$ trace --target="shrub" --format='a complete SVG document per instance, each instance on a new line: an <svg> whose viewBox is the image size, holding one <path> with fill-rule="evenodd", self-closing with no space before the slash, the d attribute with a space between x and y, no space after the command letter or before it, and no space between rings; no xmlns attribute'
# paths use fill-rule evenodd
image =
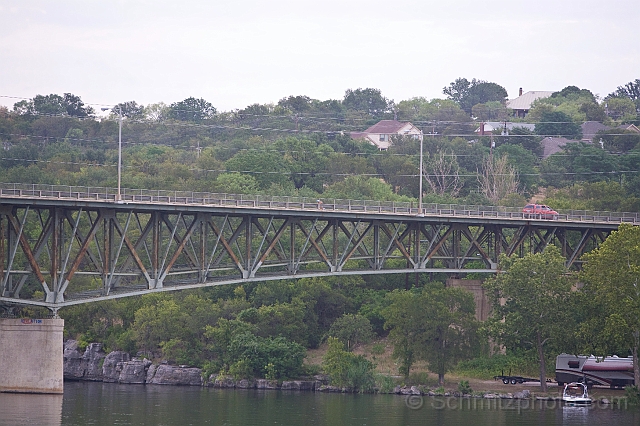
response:
<svg viewBox="0 0 640 426"><path fill-rule="evenodd" d="M375 380L375 385L377 392L382 393L393 393L396 384L395 380L391 377L386 375L381 374L377 374L374 376Z"/></svg>
<svg viewBox="0 0 640 426"><path fill-rule="evenodd" d="M263 338L248 332L232 337L229 349L232 358L237 360L230 369L240 361L244 361L247 369L247 375L255 377L264 377L268 374L271 378L280 379L300 375L305 354L305 350L302 346L283 337L269 338ZM236 366L239 372L245 371Z"/></svg>
<svg viewBox="0 0 640 426"><path fill-rule="evenodd" d="M375 355L383 355L386 349L384 343L377 343L373 345L371 349L371 353Z"/></svg>
<svg viewBox="0 0 640 426"><path fill-rule="evenodd" d="M637 385L634 385L630 386L626 386L625 389L625 395L629 404L634 405L640 405L640 390L638 386Z"/></svg>
<svg viewBox="0 0 640 426"><path fill-rule="evenodd" d="M322 365L325 373L329 375L331 384L335 386L352 388L355 391L364 392L373 390L375 385L374 374L374 364L361 355L356 355L350 352L346 351L342 343L337 338L331 337L328 340L328 349L323 359Z"/></svg>
<svg viewBox="0 0 640 426"><path fill-rule="evenodd" d="M254 376L254 371L248 359L241 359L229 366L229 373L233 378L237 380L246 378L250 378Z"/></svg>
<svg viewBox="0 0 640 426"><path fill-rule="evenodd" d="M464 380L458 383L458 391L463 395L471 394L473 391L470 386L468 381Z"/></svg>

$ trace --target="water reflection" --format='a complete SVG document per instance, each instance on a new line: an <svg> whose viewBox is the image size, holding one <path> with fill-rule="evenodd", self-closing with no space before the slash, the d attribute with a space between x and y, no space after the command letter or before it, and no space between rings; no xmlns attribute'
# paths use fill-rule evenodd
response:
<svg viewBox="0 0 640 426"><path fill-rule="evenodd" d="M588 406L567 406L562 407L563 423L568 424L579 425L584 424L588 424L589 412L592 407Z"/></svg>
<svg viewBox="0 0 640 426"><path fill-rule="evenodd" d="M323 425L337 426L346 425L388 426L401 425L437 425L441 426L466 425L482 426L505 425L594 425L636 426L640 424L640 409L596 404L591 407L563 407L558 401L428 397L417 396L332 394L307 392L247 390L228 390L192 387L125 385L96 383L66 382L63 401L59 395L26 395L0 394L0 425L42 424L47 425L167 425L300 425L304 426Z"/></svg>
<svg viewBox="0 0 640 426"><path fill-rule="evenodd" d="M10 426L33 425L61 425L63 401L63 395L57 394L30 394L8 393L0 393L0 424Z"/></svg>

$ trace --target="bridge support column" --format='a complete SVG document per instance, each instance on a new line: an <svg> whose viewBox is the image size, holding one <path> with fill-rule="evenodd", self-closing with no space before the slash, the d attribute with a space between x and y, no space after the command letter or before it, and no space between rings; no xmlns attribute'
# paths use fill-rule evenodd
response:
<svg viewBox="0 0 640 426"><path fill-rule="evenodd" d="M59 394L63 393L63 335L64 319L10 319L2 318L0 322L0 392L49 393Z"/></svg>

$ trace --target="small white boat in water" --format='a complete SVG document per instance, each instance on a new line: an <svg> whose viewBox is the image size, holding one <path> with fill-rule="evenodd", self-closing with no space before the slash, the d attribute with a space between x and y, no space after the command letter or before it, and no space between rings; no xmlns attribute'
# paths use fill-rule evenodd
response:
<svg viewBox="0 0 640 426"><path fill-rule="evenodd" d="M592 399L588 396L588 392L587 385L583 383L578 382L566 383L563 393L562 400L565 404L572 405L588 405L592 403Z"/></svg>

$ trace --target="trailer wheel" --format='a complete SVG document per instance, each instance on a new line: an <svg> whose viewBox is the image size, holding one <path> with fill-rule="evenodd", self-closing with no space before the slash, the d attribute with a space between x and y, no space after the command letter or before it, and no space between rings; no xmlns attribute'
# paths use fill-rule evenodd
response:
<svg viewBox="0 0 640 426"><path fill-rule="evenodd" d="M505 378L503 380L504 385L505 384L509 384L509 379Z"/></svg>
<svg viewBox="0 0 640 426"><path fill-rule="evenodd" d="M514 385L518 383L519 382L515 379L511 379L511 384Z"/></svg>

